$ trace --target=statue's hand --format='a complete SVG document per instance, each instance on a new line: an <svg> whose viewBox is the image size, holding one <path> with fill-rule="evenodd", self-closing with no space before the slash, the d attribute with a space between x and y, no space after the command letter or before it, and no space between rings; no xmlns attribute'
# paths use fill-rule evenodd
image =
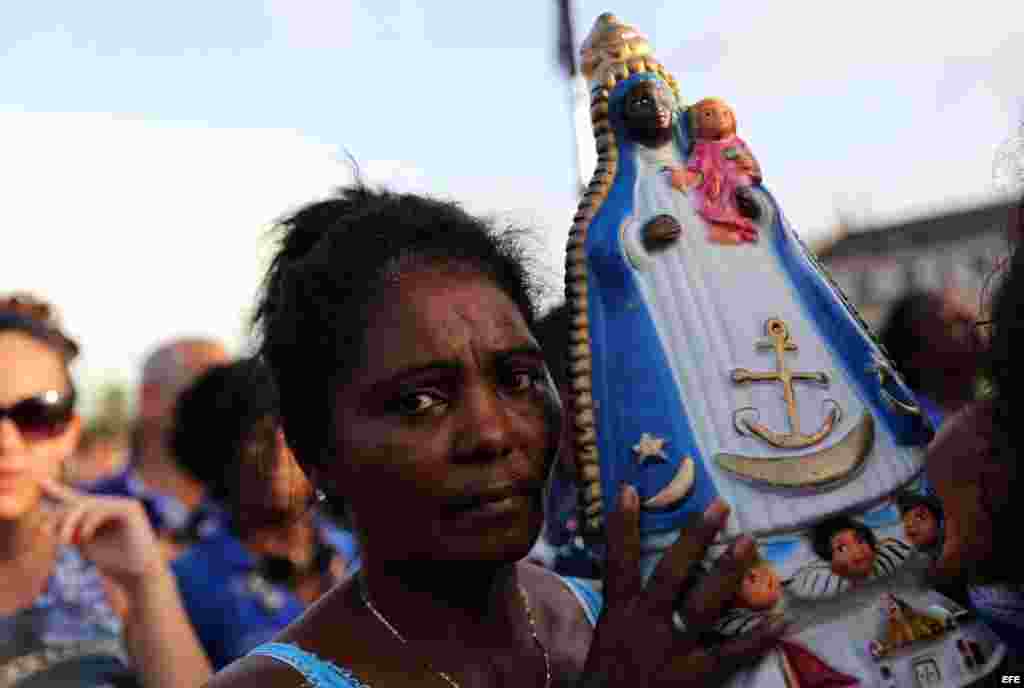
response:
<svg viewBox="0 0 1024 688"><path fill-rule="evenodd" d="M740 214L747 218L755 221L760 219L761 212L761 208L753 196L754 192L748 187L738 187L735 192L735 202Z"/></svg>
<svg viewBox="0 0 1024 688"><path fill-rule="evenodd" d="M684 192L695 186L700 184L703 178L701 173L682 167L675 167L671 169L670 180L671 184L676 190Z"/></svg>
<svg viewBox="0 0 1024 688"><path fill-rule="evenodd" d="M761 171L758 162L748 153L742 152L737 155L736 160L737 164L743 172L749 175L759 182L762 177Z"/></svg>
<svg viewBox="0 0 1024 688"><path fill-rule="evenodd" d="M663 214L655 217L647 222L642 231L642 238L644 246L647 251L654 251L665 248L669 244L679 239L682 233L682 228L679 222L672 215Z"/></svg>
<svg viewBox="0 0 1024 688"><path fill-rule="evenodd" d="M683 527L681 536L665 553L645 588L640 568L639 498L634 488L626 486L620 494L618 508L607 515L608 557L604 589L606 604L596 628L578 688L650 688L724 685L733 673L754 663L775 645L786 629L783 623L765 623L750 632L711 646L705 642L716 620L725 612L740 589L743 575L756 556L756 546L749 537L740 537L716 563L711 573L693 583L689 573L704 559L706 551L726 522L730 510L722 500L716 500L701 517L696 515ZM686 631L680 631L672 620L676 611L685 619Z"/></svg>

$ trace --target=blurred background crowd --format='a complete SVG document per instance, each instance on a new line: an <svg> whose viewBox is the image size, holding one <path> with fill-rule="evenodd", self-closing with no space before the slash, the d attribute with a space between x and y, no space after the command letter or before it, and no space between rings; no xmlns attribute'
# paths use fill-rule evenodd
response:
<svg viewBox="0 0 1024 688"><path fill-rule="evenodd" d="M162 306L147 308L145 271L116 278L119 291L103 301L102 341L148 338L140 361L132 354L110 376L112 353L83 375L78 363L94 343L64 325L82 321L74 291L102 268L81 259L79 241L92 231L63 224L60 232L77 234L47 266L31 231L21 231L0 275L0 497L0 688L56 685L64 677L92 677L83 685L140 686L191 685L276 635L322 594L360 568L360 547L345 514L311 486L284 439L276 384L245 338L224 335L238 324L212 326L203 298L219 288L205 273L196 298L188 260L194 254L210 275L223 273L243 300L256 290L255 270L231 272L224 266L238 256L237 244L207 229L167 262L147 252L153 269L172 262L176 275L159 288L175 308L163 331L152 335ZM874 328L880 342L939 428L992 393L991 309L1023 226L1019 189L1024 180L1023 143L1015 137L996 156L994 172L1013 188L966 203L876 220L846 212L807 242L851 302ZM564 575L600 580L601 565L579 533L574 459L564 444L548 485L546 523L529 558ZM408 92L389 114L380 148L395 164L366 168L370 179L421 190L438 170L406 169L397 157L442 158L451 150L407 151L397 133L410 119ZM567 394L568 311L551 298L534 331L561 394ZM535 209L525 217L545 225L575 203L575 187L567 182L565 199L528 183L542 210L489 188L473 202L503 211L518 205ZM285 156L279 167L317 169L308 186L289 186L288 204L342 169L305 149ZM556 146L538 144L532 156L519 159L514 135L499 140L498 155L527 179L539 166L570 170L572 164L549 165L533 156ZM792 146L776 152L757 132L770 183L798 185L803 177L780 169ZM710 67L727 69L725 37L689 36L689 47ZM576 50L565 3L557 3L562 21L544 40ZM76 272L59 290L11 263L34 263L36 272ZM676 38L665 18L637 9L636 25L661 28L666 47ZM493 137L493 129L515 127L475 117L467 136ZM941 196L938 176L967 184L981 167L927 177ZM151 205L132 217L134 232L150 232L140 218L150 218L171 235ZM952 576L945 591L966 604L972 603L965 580ZM267 217L287 205L276 196L249 204ZM453 189L466 190L479 151L471 152ZM576 111L523 124L539 131L551 120L579 123ZM25 112L0 112L9 132L21 126ZM693 63L669 54L666 64L682 75ZM779 193L786 207L800 206L796 186ZM750 118L768 132L783 125L755 112ZM178 207L188 200L161 188L162 202ZM327 38L304 23L302 33L315 43ZM568 65L570 111L578 77ZM1024 634L1024 610L1006 632ZM47 204L35 198L30 210L47 219ZM1005 42L998 55L1012 56L1021 42ZM738 97L744 116L760 107L752 96L748 106ZM237 202L262 196L249 187L238 194ZM396 36L377 36L378 44L394 49ZM243 99L251 105L265 96L258 88ZM27 218L26 206L14 204L11 217ZM511 109L496 99L479 111ZM171 213L179 228L196 218ZM72 137L88 141L93 122ZM561 71L551 92L564 96ZM174 683L171 670L197 680ZM547 247L560 255L563 234ZM587 15L609 8L587 2ZM503 66L521 64L512 50ZM565 129L562 138L592 133ZM582 159L573 177L586 177ZM516 187L514 176L495 186ZM204 317L187 321L190 307ZM430 81L403 76L403 84ZM88 183L86 169L73 184ZM330 51L334 44L305 48ZM1006 135L989 132L998 144Z"/></svg>

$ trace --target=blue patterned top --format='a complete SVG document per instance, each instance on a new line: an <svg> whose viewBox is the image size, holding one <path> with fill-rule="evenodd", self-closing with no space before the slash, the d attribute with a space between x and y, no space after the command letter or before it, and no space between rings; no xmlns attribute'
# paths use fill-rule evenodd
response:
<svg viewBox="0 0 1024 688"><path fill-rule="evenodd" d="M110 606L104 585L97 569L83 558L75 547L63 546L58 551L55 566L44 590L30 606L11 615L0 618L0 686L10 686L31 676L54 670L57 665L76 661L84 657L105 659L91 664L105 677L124 676L128 673L120 621ZM107 684L99 675L83 676L81 682L68 685L97 686Z"/></svg>
<svg viewBox="0 0 1024 688"><path fill-rule="evenodd" d="M208 503L196 511L203 514L196 529L199 540L172 563L184 606L201 642L215 669L219 669L240 657L254 647L269 640L303 612L305 605L286 585L277 582L264 570L260 559L248 551L232 529L227 515ZM318 538L331 556L324 574L336 580L351 574L359 565L357 543L351 533L338 528L324 518L316 516L314 522ZM344 572L339 574L334 571L343 567L334 564L344 564Z"/></svg>
<svg viewBox="0 0 1024 688"><path fill-rule="evenodd" d="M338 666L292 644L271 642L257 647L251 651L250 655L265 656L287 665L303 676L309 688L369 688L347 669ZM590 584L584 580L570 577L561 578L579 601L591 625L595 625L603 604L602 595Z"/></svg>

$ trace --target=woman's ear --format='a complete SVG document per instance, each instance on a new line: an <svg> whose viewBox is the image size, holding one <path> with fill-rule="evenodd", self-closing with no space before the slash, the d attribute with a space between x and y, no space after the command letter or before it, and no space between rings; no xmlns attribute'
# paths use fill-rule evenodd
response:
<svg viewBox="0 0 1024 688"><path fill-rule="evenodd" d="M56 440L59 444L56 450L60 457L56 467L56 475L59 481L66 483L71 476L72 468L70 462L73 456L78 449L81 438L82 424L80 416L75 412L69 421L64 431Z"/></svg>

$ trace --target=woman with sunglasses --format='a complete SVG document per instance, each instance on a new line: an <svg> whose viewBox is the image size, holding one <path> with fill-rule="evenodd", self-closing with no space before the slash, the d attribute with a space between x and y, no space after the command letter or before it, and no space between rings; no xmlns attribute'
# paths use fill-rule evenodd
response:
<svg viewBox="0 0 1024 688"><path fill-rule="evenodd" d="M0 298L0 582L0 686L100 686L133 681L147 688L196 685L209 675L209 666L183 611L175 583L140 504L130 499L85 496L61 483L62 468L77 446L81 422L74 409L75 393L68 367L78 351L77 345L60 331L47 305L29 298Z"/></svg>
<svg viewBox="0 0 1024 688"><path fill-rule="evenodd" d="M518 243L451 203L357 186L300 210L283 224L286 231L269 273L259 315L263 336L262 353L277 381L286 440L313 484L347 511L359 539L362 562L359 574L333 588L272 642L227 667L210 685L253 688L430 686L441 688L714 686L773 646L782 629L767 627L717 646L705 645L706 633L739 589L744 568L755 554L752 540L739 538L706 578L689 576L725 523L729 507L716 501L669 550L645 588L640 575L639 501L635 489L623 489L607 527L609 551L602 600L592 587L523 561L541 532L544 487L558 448L562 407L532 330L535 318L534 293ZM686 620L685 632L672 625L675 609Z"/></svg>

